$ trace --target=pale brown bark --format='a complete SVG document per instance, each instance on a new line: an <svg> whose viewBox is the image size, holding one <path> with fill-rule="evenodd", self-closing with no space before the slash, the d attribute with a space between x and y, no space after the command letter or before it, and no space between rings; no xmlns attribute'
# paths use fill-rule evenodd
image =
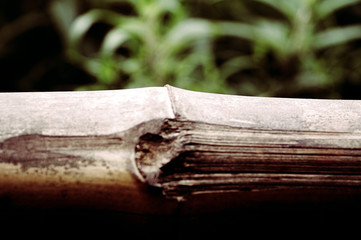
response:
<svg viewBox="0 0 361 240"><path fill-rule="evenodd" d="M224 211L228 209L245 209L251 206L258 208L271 203L296 209L301 204L323 205L343 208L356 203L361 197L361 101L265 98L222 95L187 91L168 87L112 91L87 92L17 93L0 93L0 208L72 208L106 210L135 214L151 215L194 214Z"/></svg>

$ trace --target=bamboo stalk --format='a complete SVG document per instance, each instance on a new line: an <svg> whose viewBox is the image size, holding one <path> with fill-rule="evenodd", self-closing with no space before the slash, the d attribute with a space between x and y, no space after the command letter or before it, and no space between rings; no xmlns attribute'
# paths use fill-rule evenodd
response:
<svg viewBox="0 0 361 240"><path fill-rule="evenodd" d="M270 203L295 208L301 204L307 203L319 206L323 204L341 207L355 205L361 195L361 101L245 97L193 92L167 86L127 90L87 92L9 93L0 93L0 209L28 208L45 209L88 209L146 215L162 215L211 213L232 209L246 209L251 206L258 208Z"/></svg>

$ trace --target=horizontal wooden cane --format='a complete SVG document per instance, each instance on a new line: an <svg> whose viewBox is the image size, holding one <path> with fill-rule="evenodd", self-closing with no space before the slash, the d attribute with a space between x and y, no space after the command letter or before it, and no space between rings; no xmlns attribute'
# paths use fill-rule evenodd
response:
<svg viewBox="0 0 361 240"><path fill-rule="evenodd" d="M50 209L118 212L134 216L154 216L195 215L237 210L248 211L278 209L298 210L301 205L327 211L357 207L361 194L361 101L271 98L236 96L194 92L168 86L123 90L80 92L0 93L0 209L9 213L31 209L46 211Z"/></svg>

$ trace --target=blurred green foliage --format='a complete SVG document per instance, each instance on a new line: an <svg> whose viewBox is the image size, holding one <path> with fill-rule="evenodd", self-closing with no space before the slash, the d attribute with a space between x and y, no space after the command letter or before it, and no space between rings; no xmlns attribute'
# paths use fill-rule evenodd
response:
<svg viewBox="0 0 361 240"><path fill-rule="evenodd" d="M2 84L5 90L81 90L125 88L163 85L168 83L179 87L201 91L242 94L246 95L361 99L361 0L170 0L39 0L35 1L23 0L10 3L2 3L0 15L0 61L1 81L14 80L14 85Z"/></svg>
<svg viewBox="0 0 361 240"><path fill-rule="evenodd" d="M189 17L183 5L177 0L156 0L152 1L144 0L128 1L116 1L131 11L127 13L113 11L110 7L105 9L95 8L75 18L73 22L69 24L67 15L69 9L73 9L74 2L70 1L54 2L53 9L55 15L57 15L66 41L68 55L70 59L98 79L97 83L80 89L104 89L124 87L138 87L171 84L189 89L226 92L226 87L220 76L213 57L212 46L212 41L215 35L215 26L206 20ZM101 35L101 41L95 45L87 48L86 43L88 34L93 27L99 25L108 30ZM104 1L98 2L104 5ZM93 6L97 6L96 1Z"/></svg>
<svg viewBox="0 0 361 240"><path fill-rule="evenodd" d="M240 72L234 79L234 87L251 95L282 96L292 96L299 95L303 96L312 95L312 91L316 91L325 97L332 98L341 98L340 89L345 81L349 80L361 83L360 50L359 40L361 36L361 22L342 26L335 18L335 12L350 7L356 7L360 15L360 1L356 0L341 1L337 0L258 0L252 2L252 9L262 9L266 14L262 12L255 14L249 10L247 19L241 19L236 23L221 23L225 34L237 38L246 39L251 45L251 50L249 54L241 55L234 69L231 73ZM245 0L242 5L240 1L238 8L243 10L248 8ZM230 58L231 63L237 58Z"/></svg>

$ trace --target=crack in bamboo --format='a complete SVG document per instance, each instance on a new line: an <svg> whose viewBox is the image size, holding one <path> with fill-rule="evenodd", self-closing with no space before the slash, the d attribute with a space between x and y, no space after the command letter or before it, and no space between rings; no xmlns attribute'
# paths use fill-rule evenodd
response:
<svg viewBox="0 0 361 240"><path fill-rule="evenodd" d="M361 187L361 134L342 132L337 133L331 132L275 130L263 129L240 128L178 119L165 119L158 133L147 133L140 137L135 150L135 160L140 172L150 185L161 188L166 197L182 201L187 199L191 195L229 191L263 191L271 189L300 188L350 188Z"/></svg>

